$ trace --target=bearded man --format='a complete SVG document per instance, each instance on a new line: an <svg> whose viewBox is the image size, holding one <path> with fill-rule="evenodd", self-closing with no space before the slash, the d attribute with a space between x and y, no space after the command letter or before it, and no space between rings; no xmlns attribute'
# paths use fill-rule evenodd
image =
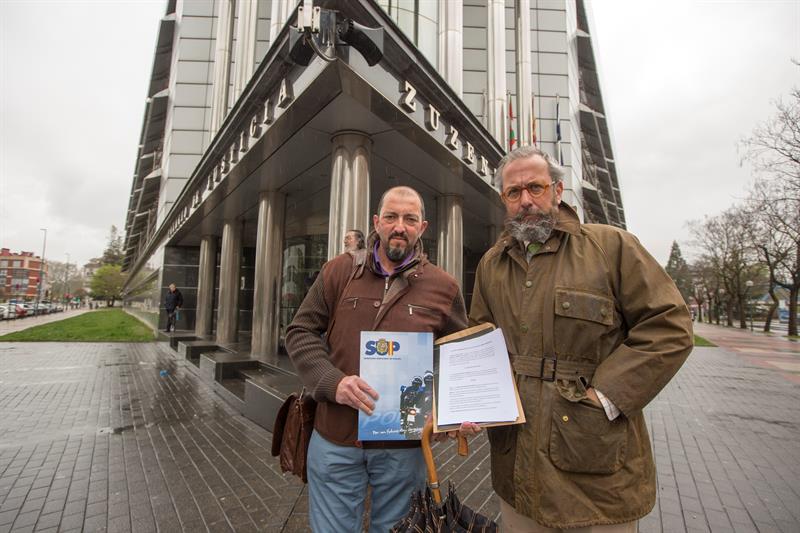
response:
<svg viewBox="0 0 800 533"><path fill-rule="evenodd" d="M314 533L361 532L363 527L364 502L368 484L371 488L370 531L385 533L408 512L412 492L425 486L425 467L419 441L357 441L358 409L372 415L378 393L359 375L360 331L432 332L438 338L466 327L466 310L458 284L454 278L428 261L422 250L421 237L427 227L423 200L417 191L408 187L394 187L384 193L373 218L374 230L368 237L366 249L342 254L325 264L287 330L286 348L304 385L318 402L314 429L308 450L309 518Z"/></svg>
<svg viewBox="0 0 800 533"><path fill-rule="evenodd" d="M506 155L495 174L507 212L506 230L478 265L470 313L470 323L492 322L503 330L527 423L489 429L493 487L500 498L504 531L636 532L638 519L648 514L655 504L655 467L642 411L676 373L690 353L693 343L691 317L676 285L633 235L612 226L580 223L575 211L562 201L564 171L545 153L533 147L521 147Z"/></svg>

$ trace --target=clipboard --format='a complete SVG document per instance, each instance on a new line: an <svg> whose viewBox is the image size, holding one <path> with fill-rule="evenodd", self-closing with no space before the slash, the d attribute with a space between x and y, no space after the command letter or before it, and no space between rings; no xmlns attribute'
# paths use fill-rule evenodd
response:
<svg viewBox="0 0 800 533"><path fill-rule="evenodd" d="M460 424L455 424L439 426L437 420L437 403L439 380L439 358L440 354L439 347L444 344L476 338L491 332L496 329L495 325L491 323L484 323L451 334L436 340L434 343L434 383L433 414L432 412L434 433L439 433L456 430L460 427ZM514 421L494 422L488 422L476 423L481 427L491 427L521 424L525 423L526 421L517 386L516 380L512 379L516 403L518 411L518 417Z"/></svg>

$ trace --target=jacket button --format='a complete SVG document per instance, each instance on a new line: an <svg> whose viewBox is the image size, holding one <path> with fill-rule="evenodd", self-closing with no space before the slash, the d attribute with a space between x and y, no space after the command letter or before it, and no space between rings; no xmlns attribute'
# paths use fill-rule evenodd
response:
<svg viewBox="0 0 800 533"><path fill-rule="evenodd" d="M569 421L569 417L567 415L563 415L562 417L562 421L565 423Z"/></svg>
<svg viewBox="0 0 800 533"><path fill-rule="evenodd" d="M570 302L565 301L564 303L563 301L561 305L564 310L565 308L565 310L570 308Z"/></svg>
<svg viewBox="0 0 800 533"><path fill-rule="evenodd" d="M533 283L531 283L533 282L529 280L525 282L525 286L527 287L531 287Z"/></svg>
<svg viewBox="0 0 800 533"><path fill-rule="evenodd" d="M600 310L600 314L602 317L606 317L608 314L608 313L607 309L603 308Z"/></svg>
<svg viewBox="0 0 800 533"><path fill-rule="evenodd" d="M376 308L380 307L380 302L376 301L373 304L374 307Z"/></svg>
<svg viewBox="0 0 800 533"><path fill-rule="evenodd" d="M526 325L522 325L521 327L521 331L523 332L527 332L528 330L528 326Z"/></svg>

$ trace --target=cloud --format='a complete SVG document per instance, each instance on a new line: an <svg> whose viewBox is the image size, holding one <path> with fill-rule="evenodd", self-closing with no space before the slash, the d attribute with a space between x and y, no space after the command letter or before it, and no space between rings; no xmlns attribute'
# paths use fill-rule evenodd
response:
<svg viewBox="0 0 800 533"><path fill-rule="evenodd" d="M110 226L124 223L159 19L165 11L165 2L14 2L0 2L0 48L2 52L0 79L0 171L0 245L41 253L41 227L48 227L48 255L63 261L65 252L81 263L102 253Z"/></svg>
<svg viewBox="0 0 800 533"><path fill-rule="evenodd" d="M798 70L788 59L800 49L800 2L661 2L639 1L590 2L594 25L593 37L606 109L609 119L628 226L663 265L666 261L672 240L687 241L686 221L720 212L745 195L752 178L749 167L739 165L737 142L772 113L771 99L787 93L798 80Z"/></svg>

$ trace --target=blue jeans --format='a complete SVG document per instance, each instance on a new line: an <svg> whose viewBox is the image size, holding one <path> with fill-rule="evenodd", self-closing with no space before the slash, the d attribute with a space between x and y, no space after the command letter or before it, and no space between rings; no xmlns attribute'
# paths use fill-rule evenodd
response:
<svg viewBox="0 0 800 533"><path fill-rule="evenodd" d="M314 533L360 533L363 529L364 502L368 485L372 487L370 521L370 532L385 533L398 521L406 515L410 507L410 498L413 492L425 486L426 470L421 448L399 449L367 449L337 445L326 440L314 430L309 445L307 467L309 498L309 520Z"/></svg>

